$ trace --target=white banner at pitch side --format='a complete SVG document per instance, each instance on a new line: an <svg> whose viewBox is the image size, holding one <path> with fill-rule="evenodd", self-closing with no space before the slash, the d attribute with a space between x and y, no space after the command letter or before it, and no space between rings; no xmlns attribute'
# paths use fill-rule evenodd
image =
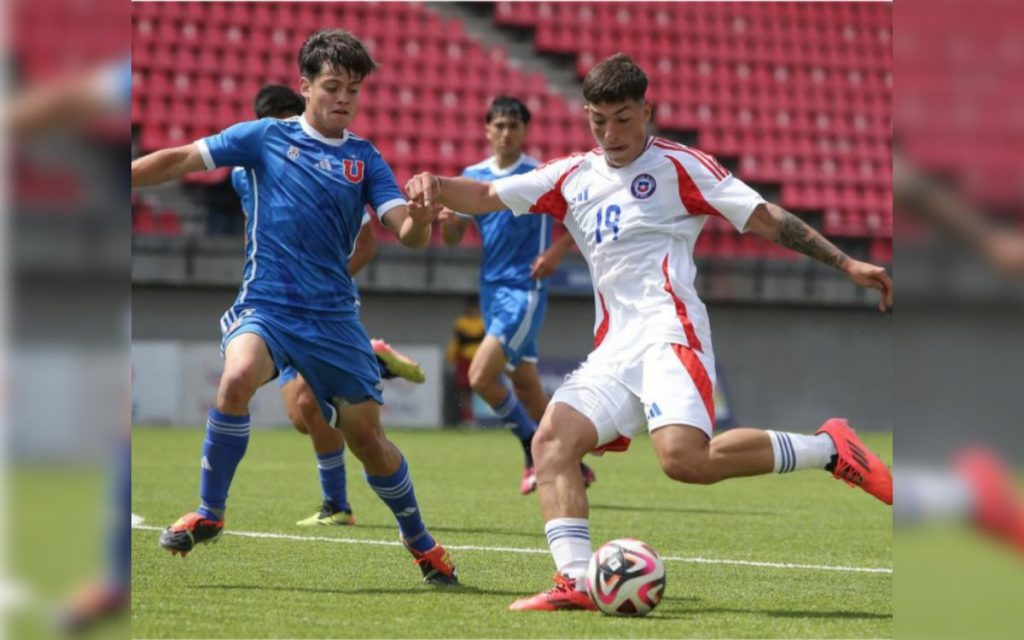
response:
<svg viewBox="0 0 1024 640"><path fill-rule="evenodd" d="M199 426L205 424L207 412L214 402L223 363L217 342L189 342L168 340L134 341L132 348L133 382L132 389L134 424L147 425ZM384 380L384 405L380 411L384 426L440 428L442 418L443 350L435 346L393 345L400 351L419 361L428 379L421 386L401 380ZM253 427L276 427L289 425L276 380L272 381L259 390L250 405Z"/></svg>

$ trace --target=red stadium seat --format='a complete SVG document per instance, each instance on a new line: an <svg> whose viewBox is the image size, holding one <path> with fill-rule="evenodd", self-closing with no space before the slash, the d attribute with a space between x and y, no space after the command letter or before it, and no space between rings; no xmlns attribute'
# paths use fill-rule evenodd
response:
<svg viewBox="0 0 1024 640"><path fill-rule="evenodd" d="M880 4L724 3L718 4L497 2L493 13L497 26L533 27L537 50L574 55L580 78L598 61L623 49L648 71L658 127L696 133L700 148L736 161L741 178L781 185L781 204L800 211L842 212L825 224L836 233L880 239L890 238L891 6ZM594 146L578 105L548 91L545 76L517 68L501 48L482 46L466 34L462 21L441 17L424 5L409 3L140 3L132 6L134 85L132 109L144 151L176 143L251 117L251 101L258 87L270 81L295 83L295 49L306 33L334 24L359 33L383 68L367 82L355 131L374 142L400 174L431 167L449 170L474 164L489 153L481 135L481 117L490 99L501 92L522 97L533 110L529 148L547 159ZM725 233L700 243L700 252L767 255L766 249L744 245ZM950 148L939 148L930 157L952 161Z"/></svg>

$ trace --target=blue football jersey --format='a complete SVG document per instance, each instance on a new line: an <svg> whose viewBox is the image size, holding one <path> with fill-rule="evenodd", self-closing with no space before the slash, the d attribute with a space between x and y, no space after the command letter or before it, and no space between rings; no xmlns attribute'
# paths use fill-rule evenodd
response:
<svg viewBox="0 0 1024 640"><path fill-rule="evenodd" d="M357 292L346 266L360 228L367 203L381 216L406 201L389 166L370 143L347 131L343 139L324 138L299 115L285 120L269 119L240 123L197 142L207 168L235 165L245 171L242 178L236 169L231 178L246 211L246 262L237 303L271 307L301 316L346 315L357 313Z"/></svg>
<svg viewBox="0 0 1024 640"><path fill-rule="evenodd" d="M481 282L485 284L523 288L544 288L544 281L533 280L530 276L530 267L536 257L551 245L551 216L543 215L515 216L511 210L507 209L472 217L479 229L483 246L483 259L481 267ZM481 162L465 169L462 175L475 180L488 182L511 175L526 173L540 165L539 161L523 154L515 164L504 169L498 169L493 158Z"/></svg>

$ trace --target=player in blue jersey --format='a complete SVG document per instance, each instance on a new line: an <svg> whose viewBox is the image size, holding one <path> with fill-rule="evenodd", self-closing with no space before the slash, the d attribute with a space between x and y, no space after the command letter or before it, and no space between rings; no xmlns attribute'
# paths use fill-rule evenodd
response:
<svg viewBox="0 0 1024 640"><path fill-rule="evenodd" d="M471 218L478 226L483 246L483 258L480 274L480 302L487 334L470 363L469 375L471 388L483 398L499 417L512 425L512 433L520 440L524 453L524 469L519 489L523 495L534 492L537 483L531 448L532 438L549 401L540 383L537 367L538 354L536 340L544 318L547 304L546 278L553 273L574 242L567 233L553 245L551 223L548 216L514 216L510 210L497 211L480 216L466 216L445 210L441 216L444 239L450 246L460 242ZM531 113L524 103L513 97L499 96L492 102L485 115L485 134L494 151L493 156L464 170L463 176L487 182L506 176L529 172L541 164L522 150ZM594 479L593 470L581 465L587 487ZM503 373L511 380L512 390L505 384Z"/></svg>
<svg viewBox="0 0 1024 640"><path fill-rule="evenodd" d="M385 436L380 422L381 386L379 370L368 336L358 320L356 288L346 266L367 204L404 245L415 248L427 245L438 207L409 209L389 166L371 144L347 130L358 109L362 82L377 66L361 42L343 30L321 30L306 40L299 53L300 89L306 101L304 115L284 120L270 118L241 123L188 145L159 151L132 162L132 185L138 187L163 183L191 172L221 166L243 166L249 173L253 194L243 281L236 303L228 313L223 342L225 363L214 408L209 413L201 463L200 506L168 527L159 538L162 547L183 556L198 545L221 537L229 486L250 438L249 402L256 390L291 365L301 374L318 400L326 400L336 408L348 448L362 462L369 485L395 514L402 541L430 584L457 584L457 573L448 553L429 533L421 517L405 457Z"/></svg>
<svg viewBox="0 0 1024 640"><path fill-rule="evenodd" d="M347 495L347 482L344 458L344 435L337 427L337 412L328 401L319 402L308 385L292 366L281 371L278 380L288 417L299 432L310 436L315 451L323 499L318 512L295 523L300 526L335 525L339 526L354 525L355 520ZM260 89L254 101L254 111L257 119L269 117L283 119L301 115L305 108L305 99L289 87L281 85L268 85ZM425 378L418 364L392 348L384 340L371 340L371 345L377 358L382 378L403 377L415 383L423 382ZM377 245L370 224L370 213L364 213L360 230L348 262L349 275L354 276L375 256ZM252 220L253 193L247 172L244 167L235 167L231 174L232 186L240 198L247 220Z"/></svg>

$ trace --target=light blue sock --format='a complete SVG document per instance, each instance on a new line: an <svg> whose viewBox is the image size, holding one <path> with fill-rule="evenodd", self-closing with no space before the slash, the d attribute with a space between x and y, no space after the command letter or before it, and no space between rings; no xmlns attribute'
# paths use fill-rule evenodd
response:
<svg viewBox="0 0 1024 640"><path fill-rule="evenodd" d="M532 420L521 403L512 391L509 391L506 399L498 407L492 407L497 416L503 420L512 424L513 426L511 430L521 441L530 441L537 428L536 423Z"/></svg>
<svg viewBox="0 0 1024 640"><path fill-rule="evenodd" d="M238 465L246 452L250 430L250 415L236 416L228 415L211 408L208 414L201 466L200 492L201 502L197 511L204 517L219 520L223 519L229 488Z"/></svg>
<svg viewBox="0 0 1024 640"><path fill-rule="evenodd" d="M407 464L403 456L401 464L397 471L390 476L384 477L365 475L367 481L371 487L392 511L395 515L402 536L410 546L421 552L429 551L437 544L428 532L420 514Z"/></svg>
<svg viewBox="0 0 1024 640"><path fill-rule="evenodd" d="M316 454L322 492L324 499L343 511L352 511L347 500L346 473L344 459L344 446L337 451L327 454Z"/></svg>

